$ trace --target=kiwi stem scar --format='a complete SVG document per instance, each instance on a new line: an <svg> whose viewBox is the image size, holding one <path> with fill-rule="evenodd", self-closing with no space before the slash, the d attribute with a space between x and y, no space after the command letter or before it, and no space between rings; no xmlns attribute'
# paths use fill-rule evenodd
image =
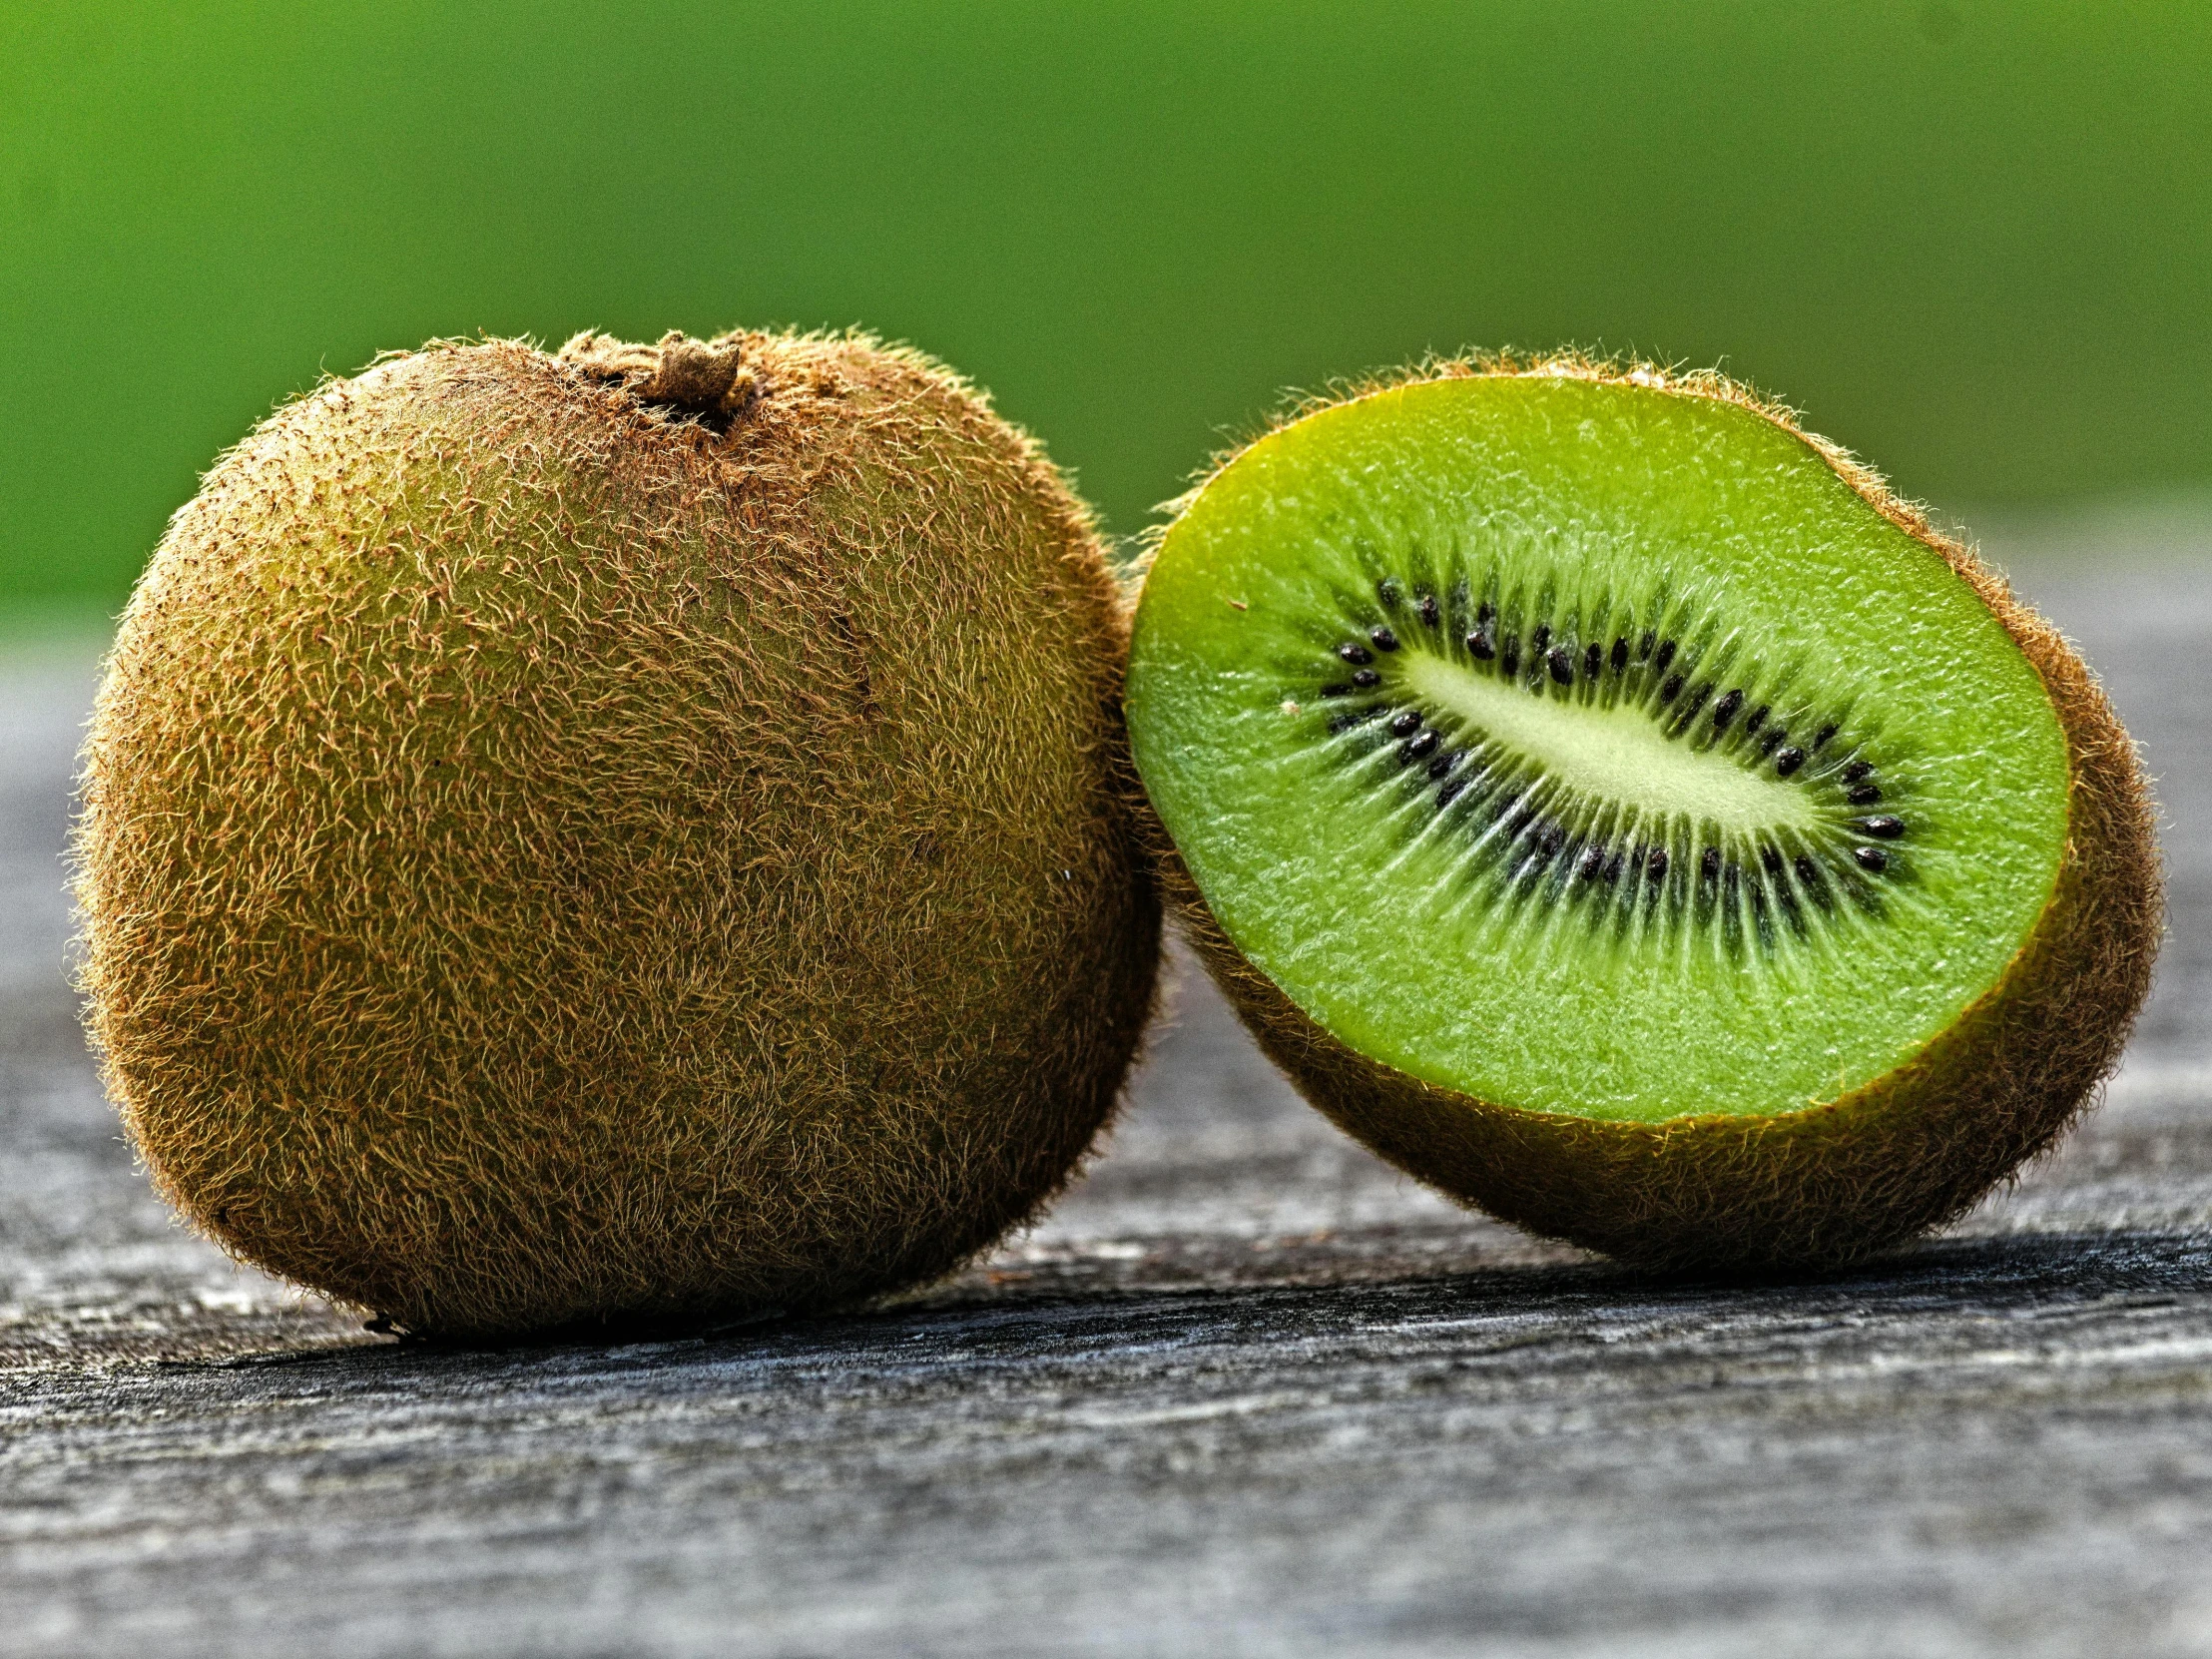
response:
<svg viewBox="0 0 2212 1659"><path fill-rule="evenodd" d="M1472 673L1449 661L1423 653L1408 655L1401 671L1406 686L1425 701L1456 714L1492 740L1542 760L1561 785L1656 816L1675 814L1753 834L1783 828L1812 829L1819 821L1818 803L1803 789L1750 770L1726 753L1696 750L1667 735L1643 709L1624 703L1601 707L1553 701L1512 681Z"/></svg>

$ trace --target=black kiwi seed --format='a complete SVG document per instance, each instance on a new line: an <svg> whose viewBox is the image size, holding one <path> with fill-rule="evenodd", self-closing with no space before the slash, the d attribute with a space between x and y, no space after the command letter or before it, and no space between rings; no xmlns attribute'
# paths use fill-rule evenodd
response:
<svg viewBox="0 0 2212 1659"><path fill-rule="evenodd" d="M1716 731L1725 730L1740 709L1744 700L1744 693L1739 689L1734 689L1725 694L1713 708L1712 725Z"/></svg>
<svg viewBox="0 0 2212 1659"><path fill-rule="evenodd" d="M1603 661L1602 647L1596 643L1591 643L1586 649L1584 656L1583 671L1585 678L1595 678L1600 672Z"/></svg>
<svg viewBox="0 0 2212 1659"><path fill-rule="evenodd" d="M1348 642L1337 646L1336 651L1337 656L1347 663L1356 666L1362 666L1372 663L1374 659L1372 653L1365 647L1356 642Z"/></svg>
<svg viewBox="0 0 2212 1659"><path fill-rule="evenodd" d="M1771 874L1779 874L1783 870L1785 860L1780 850L1771 844L1761 846L1759 854L1762 865Z"/></svg>
<svg viewBox="0 0 2212 1659"><path fill-rule="evenodd" d="M1668 853L1664 847L1655 847L1650 849L1646 862L1648 877L1653 881L1659 881L1665 877L1669 863Z"/></svg>
<svg viewBox="0 0 2212 1659"><path fill-rule="evenodd" d="M1364 689L1370 689L1380 685L1381 675L1373 669L1361 669L1352 676L1352 681L1355 686Z"/></svg>
<svg viewBox="0 0 2212 1659"><path fill-rule="evenodd" d="M1694 719L1711 694L1712 688L1709 683L1694 687L1689 700L1682 711L1681 718L1684 723Z"/></svg>
<svg viewBox="0 0 2212 1659"><path fill-rule="evenodd" d="M1319 694L1323 699L1340 698L1349 695L1353 688L1348 685L1340 683L1324 684L1319 690Z"/></svg>
<svg viewBox="0 0 2212 1659"><path fill-rule="evenodd" d="M1658 650L1654 666L1658 672L1664 673L1672 662L1677 652L1677 644L1670 639L1661 644Z"/></svg>
<svg viewBox="0 0 2212 1659"><path fill-rule="evenodd" d="M1520 648L1517 636L1509 634L1503 641L1500 660L1504 674L1508 677L1516 676L1520 663Z"/></svg>
<svg viewBox="0 0 2212 1659"><path fill-rule="evenodd" d="M1422 623L1432 629L1440 626L1440 611L1438 603L1433 594L1423 594L1417 602L1417 612Z"/></svg>
<svg viewBox="0 0 2212 1659"><path fill-rule="evenodd" d="M1824 748L1834 737L1840 729L1836 724L1830 724L1822 727L1815 736L1812 750L1817 753Z"/></svg>
<svg viewBox="0 0 2212 1659"><path fill-rule="evenodd" d="M1404 710L1393 717L1389 723L1388 729L1393 737L1404 738L1409 736L1422 726L1422 715L1416 710Z"/></svg>
<svg viewBox="0 0 2212 1659"><path fill-rule="evenodd" d="M1607 858L1601 874L1603 879L1609 884L1617 884L1623 869L1623 858L1621 852L1615 851Z"/></svg>
<svg viewBox="0 0 2212 1659"><path fill-rule="evenodd" d="M1438 734L1432 729L1419 733L1406 744L1405 751L1408 759L1420 759L1430 754L1437 748L1439 741Z"/></svg>
<svg viewBox="0 0 2212 1659"><path fill-rule="evenodd" d="M1869 835L1885 839L1897 839L1905 833L1906 826L1901 819L1889 814L1852 820L1852 827Z"/></svg>
<svg viewBox="0 0 2212 1659"><path fill-rule="evenodd" d="M1848 784L1856 784L1870 776L1874 770L1873 765L1865 760L1858 760L1847 765L1841 772L1842 780Z"/></svg>
<svg viewBox="0 0 2212 1659"><path fill-rule="evenodd" d="M1436 806L1439 811L1447 807L1467 788L1468 780L1464 777L1455 777L1446 781L1438 791Z"/></svg>
<svg viewBox="0 0 2212 1659"><path fill-rule="evenodd" d="M1769 730L1759 741L1763 753L1770 754L1786 739L1786 729L1778 726Z"/></svg>
<svg viewBox="0 0 2212 1659"><path fill-rule="evenodd" d="M1559 851L1566 839L1566 832L1563 828L1555 823L1546 823L1536 837L1536 847L1541 858L1547 861Z"/></svg>
<svg viewBox="0 0 2212 1659"><path fill-rule="evenodd" d="M1564 647L1555 647L1548 653L1547 662L1551 678L1562 686L1572 684L1574 671L1572 653Z"/></svg>
<svg viewBox="0 0 2212 1659"><path fill-rule="evenodd" d="M1744 731L1747 737L1756 734L1764 724L1771 712L1771 706L1761 705L1746 717Z"/></svg>
<svg viewBox="0 0 2212 1659"><path fill-rule="evenodd" d="M1624 636L1615 639L1610 656L1610 664L1613 671L1617 674L1624 671L1629 659L1629 646Z"/></svg>
<svg viewBox="0 0 2212 1659"><path fill-rule="evenodd" d="M1376 649L1384 652L1395 652L1399 647L1399 643L1393 631L1388 626L1380 626L1372 630L1369 637Z"/></svg>
<svg viewBox="0 0 2212 1659"><path fill-rule="evenodd" d="M1883 793L1879 787L1871 783L1857 785L1848 792L1847 799L1850 805L1865 806L1880 802L1883 798Z"/></svg>
<svg viewBox="0 0 2212 1659"><path fill-rule="evenodd" d="M1798 771L1803 765L1806 758L1803 751L1794 747L1781 750L1775 757L1776 772L1780 776L1787 777Z"/></svg>
<svg viewBox="0 0 2212 1659"><path fill-rule="evenodd" d="M1679 694L1683 686L1683 677L1678 674L1667 677L1661 688L1659 694L1659 702L1663 705L1671 703Z"/></svg>
<svg viewBox="0 0 2212 1659"><path fill-rule="evenodd" d="M1477 660L1486 661L1494 657L1495 648L1486 624L1466 636L1465 643L1468 650Z"/></svg>
<svg viewBox="0 0 2212 1659"><path fill-rule="evenodd" d="M1648 660L1652 655L1656 640L1655 633L1647 630L1642 634L1636 655L1638 661Z"/></svg>
<svg viewBox="0 0 2212 1659"><path fill-rule="evenodd" d="M1450 771L1459 758L1457 752L1448 752L1437 757L1429 763L1427 770L1428 776L1432 779L1440 779Z"/></svg>
<svg viewBox="0 0 2212 1659"><path fill-rule="evenodd" d="M1530 652L1532 656L1542 656L1546 651L1551 638L1551 631L1548 625L1540 624L1533 630L1530 641Z"/></svg>
<svg viewBox="0 0 2212 1659"><path fill-rule="evenodd" d="M1478 625L1485 625L1493 621L1496 615L1495 605L1487 601L1483 601L1477 607L1476 620Z"/></svg>
<svg viewBox="0 0 2212 1659"><path fill-rule="evenodd" d="M1818 866L1810 856L1801 854L1794 859L1793 866L1796 874L1801 882L1809 888L1817 887L1820 880Z"/></svg>
<svg viewBox="0 0 2212 1659"><path fill-rule="evenodd" d="M1882 848L1871 845L1861 845L1854 848L1853 856L1860 866L1870 871L1879 873L1887 868L1889 861L1889 854Z"/></svg>
<svg viewBox="0 0 2212 1659"><path fill-rule="evenodd" d="M1703 852L1700 862L1700 874L1706 881L1718 879L1722 863L1722 855L1718 846L1708 846Z"/></svg>
<svg viewBox="0 0 2212 1659"><path fill-rule="evenodd" d="M1576 862L1576 872L1586 879L1596 876L1603 868L1606 860L1603 848L1596 845L1585 846Z"/></svg>

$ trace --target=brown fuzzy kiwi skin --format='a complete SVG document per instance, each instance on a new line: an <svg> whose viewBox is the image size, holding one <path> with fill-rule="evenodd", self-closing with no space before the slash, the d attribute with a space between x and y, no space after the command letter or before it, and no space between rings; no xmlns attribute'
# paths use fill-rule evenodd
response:
<svg viewBox="0 0 2212 1659"><path fill-rule="evenodd" d="M1320 1026L1245 958L1216 921L1155 816L1148 829L1173 914L1199 955L1270 1057L1321 1112L1399 1169L1499 1218L1652 1271L1750 1275L1845 1268L1959 1213L2065 1131L2115 1066L2146 991L2164 922L2152 801L2138 754L2082 660L2050 624L2013 596L2004 581L1839 448L1797 426L1794 415L1715 373L1687 375L1569 355L1531 359L1495 357L1436 362L1341 394L1360 397L1426 379L1482 374L1561 375L1730 401L1780 425L1813 449L1882 514L1944 558L2006 628L2040 676L2063 728L2070 760L2068 834L2051 897L1998 982L1905 1066L1832 1102L1773 1116L1688 1115L1654 1124L1516 1110L1425 1084L1352 1050ZM1341 399L1304 403L1290 419Z"/></svg>
<svg viewBox="0 0 2212 1659"><path fill-rule="evenodd" d="M1113 1106L1153 1000L1160 916L1119 710L1127 625L1093 522L1038 449L938 364L863 337L746 333L641 348L583 335L556 358L517 341L437 342L283 407L221 462L173 522L123 618L87 742L76 854L88 1023L121 1115L163 1194L229 1252L418 1333L471 1340L753 1317L844 1304L942 1275L1028 1217L1064 1184Z"/></svg>

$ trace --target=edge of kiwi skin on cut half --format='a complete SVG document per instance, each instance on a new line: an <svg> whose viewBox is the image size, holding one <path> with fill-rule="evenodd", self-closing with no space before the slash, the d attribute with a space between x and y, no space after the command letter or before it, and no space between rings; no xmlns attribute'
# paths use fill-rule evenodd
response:
<svg viewBox="0 0 2212 1659"><path fill-rule="evenodd" d="M1652 1121L1519 1108L1420 1080L1340 1040L1255 965L1221 924L1162 824L1152 826L1165 885L1186 935L1269 1056L1319 1110L1392 1164L1458 1199L1534 1231L1662 1270L1757 1271L1844 1267L1958 1213L2064 1132L2114 1066L2146 990L2161 929L2162 899L2149 794L2139 758L2092 675L2059 634L1991 571L1838 447L1802 429L1791 414L1717 374L1676 375L1572 355L1528 360L1498 358L1433 364L1295 409L1274 431L1332 407L1430 381L1481 376L1553 376L1736 404L1801 442L1890 524L1941 557L1994 617L2034 670L2063 734L2068 774L2064 846L2047 901L1990 987L1906 1062L1827 1101L1768 1113L1689 1112ZM1236 451L1179 505L1184 511L1246 450Z"/></svg>

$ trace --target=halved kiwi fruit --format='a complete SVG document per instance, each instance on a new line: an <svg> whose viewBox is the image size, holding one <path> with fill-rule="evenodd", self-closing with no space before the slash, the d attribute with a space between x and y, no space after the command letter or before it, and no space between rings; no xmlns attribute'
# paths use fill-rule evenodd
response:
<svg viewBox="0 0 2212 1659"><path fill-rule="evenodd" d="M585 334L554 356L513 341L431 345L284 407L221 462L171 526L124 616L89 738L79 845L90 1015L116 1101L165 1194L232 1252L415 1330L467 1336L749 1315L834 1304L938 1275L1030 1213L1064 1181L1113 1103L1151 1000L1160 910L1140 853L1119 702L1126 619L1089 516L1038 449L938 364L864 338L743 333L638 346Z"/></svg>
<svg viewBox="0 0 2212 1659"><path fill-rule="evenodd" d="M1188 500L1156 549L1136 612L1128 707L1137 765L1172 844L1167 862L1194 940L1269 1052L1323 1111L1405 1171L1534 1230L1660 1267L1754 1268L1846 1263L1959 1211L2064 1127L2114 1061L2147 985L2161 914L2151 816L2138 760L2091 676L2054 630L1859 466L1730 382L1559 360L1449 365L1306 411L1227 460Z"/></svg>

